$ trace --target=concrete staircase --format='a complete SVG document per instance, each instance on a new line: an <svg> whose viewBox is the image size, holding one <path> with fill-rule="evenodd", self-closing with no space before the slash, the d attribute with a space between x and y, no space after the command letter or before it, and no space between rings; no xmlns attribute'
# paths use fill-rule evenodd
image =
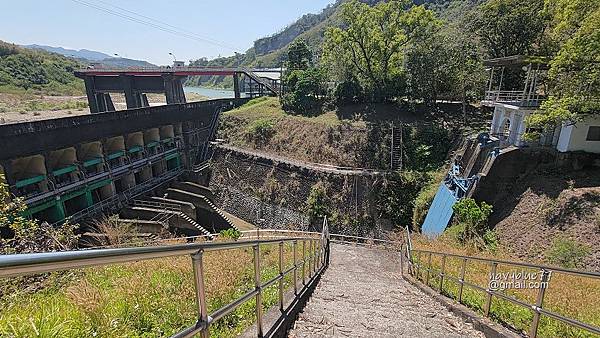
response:
<svg viewBox="0 0 600 338"><path fill-rule="evenodd" d="M200 231L203 235L207 236L212 239L211 233L186 214L182 212L181 211L178 215L180 218L184 220L189 224L193 226Z"/></svg>
<svg viewBox="0 0 600 338"><path fill-rule="evenodd" d="M194 204L198 211L198 219L206 217L211 218L207 221L212 223L216 231L231 228L239 230L234 221L230 219L227 215L214 204L214 194L209 188L192 182L174 182L171 188L167 189L166 198L175 200L188 202Z"/></svg>
<svg viewBox="0 0 600 338"><path fill-rule="evenodd" d="M126 208L121 211L121 216L131 219L145 220L163 225L164 228L174 227L175 228L190 230L197 234L209 236L210 232L185 213L182 209L180 205L173 203L159 202L151 200L134 200L131 206Z"/></svg>

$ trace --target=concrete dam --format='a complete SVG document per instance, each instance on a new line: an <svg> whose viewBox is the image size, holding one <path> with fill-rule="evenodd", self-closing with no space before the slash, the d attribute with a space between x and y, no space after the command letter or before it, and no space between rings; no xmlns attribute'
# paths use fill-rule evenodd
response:
<svg viewBox="0 0 600 338"><path fill-rule="evenodd" d="M168 183L179 177L193 178L198 176L209 157L209 141L214 136L220 112L241 105L245 99L232 99L152 107L145 107L113 112L5 125L0 125L0 171L13 195L24 200L28 207L26 216L52 223L62 222L66 219L77 221L102 213L114 213L129 205L137 215L147 213L150 220L166 210L172 203L179 207L172 212L185 214L194 220L204 212L216 212L209 191L197 195L202 186L185 185L168 190ZM149 201L144 205L132 205L135 198L162 187L164 191L162 197L177 197L170 200L153 197L154 205ZM184 212L186 203L191 204L201 212ZM213 223L201 227L213 230Z"/></svg>

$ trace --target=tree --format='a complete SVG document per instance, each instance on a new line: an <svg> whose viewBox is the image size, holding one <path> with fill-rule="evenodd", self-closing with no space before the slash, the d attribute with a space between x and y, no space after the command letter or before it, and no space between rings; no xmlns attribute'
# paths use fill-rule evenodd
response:
<svg viewBox="0 0 600 338"><path fill-rule="evenodd" d="M409 0L380 2L372 7L356 0L352 0L343 4L341 14L344 28L335 27L328 29L325 36L324 53L324 61L331 73L340 82L346 81L352 78L357 79L360 85L370 96L372 100L377 101L387 100L398 96L404 77L403 66L404 48L413 40L437 24L433 12L427 10L421 6L409 6Z"/></svg>
<svg viewBox="0 0 600 338"><path fill-rule="evenodd" d="M315 225L322 221L326 217L331 217L331 211L330 200L327 194L327 190L323 182L319 181L314 185L312 187L306 202L308 214L310 219L311 224Z"/></svg>
<svg viewBox="0 0 600 338"><path fill-rule="evenodd" d="M541 107L541 109L528 120L529 126L537 128L551 128L565 121L577 121L587 114L600 114L600 2L583 0L546 0L546 11L551 19L551 27L549 35L552 44L557 47L557 52L550 62L550 68L548 73L550 82L550 97Z"/></svg>
<svg viewBox="0 0 600 338"><path fill-rule="evenodd" d="M474 11L470 12L470 27L476 33L490 58L496 58L517 55L531 55L536 53L542 45L541 41L546 25L546 18L543 14L544 0L489 0L481 5Z"/></svg>
<svg viewBox="0 0 600 338"><path fill-rule="evenodd" d="M458 100L462 103L462 107L463 123L467 124L466 117L466 107L467 103L478 100L481 96L486 82L486 74L482 59L482 53L479 47L474 41L472 33L462 25L451 26L447 29L444 40L449 51L448 56L451 73L450 77L451 83L449 89L451 97Z"/></svg>
<svg viewBox="0 0 600 338"><path fill-rule="evenodd" d="M315 115L321 112L321 109L326 99L326 79L325 72L320 68L312 67L306 70L293 70L286 78L285 85L286 91L281 100L283 109L289 112L305 115Z"/></svg>
<svg viewBox="0 0 600 338"><path fill-rule="evenodd" d="M305 70L312 65L312 60L313 56L305 40L301 39L295 39L290 45L288 50L287 57L286 68L289 73L296 70Z"/></svg>
<svg viewBox="0 0 600 338"><path fill-rule="evenodd" d="M427 106L434 106L439 95L451 88L453 65L449 55L450 51L442 34L436 33L413 44L409 49L406 56L406 67L409 96L414 99L422 99Z"/></svg>

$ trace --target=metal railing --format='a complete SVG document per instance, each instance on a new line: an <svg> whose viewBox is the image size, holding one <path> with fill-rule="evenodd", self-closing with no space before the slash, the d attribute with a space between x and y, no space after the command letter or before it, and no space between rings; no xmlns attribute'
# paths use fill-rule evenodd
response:
<svg viewBox="0 0 600 338"><path fill-rule="evenodd" d="M408 262L408 272L418 280L423 280L425 285L429 286L430 278L438 278L437 291L442 294L445 279L459 284L456 299L459 303L463 303L463 291L465 287L471 288L485 293L486 298L483 307L484 316L489 317L493 297L497 297L516 305L533 311L533 319L529 331L529 336L533 338L537 337L540 320L543 315L547 317L577 328L596 334L600 334L600 328L560 314L543 307L546 290L552 282L550 276L554 273L561 273L581 277L590 278L600 281L600 273L587 271L582 271L542 265L467 256L426 250L412 249L410 243L410 236L407 229L408 250L402 251L401 257ZM498 265L535 269L539 271L539 281L535 304L531 304L504 293L496 291L500 288L495 288ZM468 269L468 262L477 262L489 264L488 288L466 281L465 274ZM449 257L461 260L459 276L453 276L446 271L446 262ZM441 257L439 270L433 267L432 261L433 257Z"/></svg>
<svg viewBox="0 0 600 338"><path fill-rule="evenodd" d="M530 107L538 107L545 99L546 101L546 96L538 94L526 93L522 91L509 91L495 90L485 91L485 96L484 101L496 102L514 104L519 106Z"/></svg>
<svg viewBox="0 0 600 338"><path fill-rule="evenodd" d="M53 226L57 226L66 222L75 222L101 212L107 211L127 205L132 202L132 199L149 191L164 183L176 178L182 174L183 170L179 168L171 171L167 171L159 176L150 178L150 179L137 185L133 186L122 192L116 194L106 199L100 201L65 218L53 224Z"/></svg>
<svg viewBox="0 0 600 338"><path fill-rule="evenodd" d="M302 294L302 290L312 287L329 263L329 238L328 227L325 222L322 233L308 232L290 232L302 236L277 236L270 238L260 237L260 230L256 239L222 242L184 244L106 249L100 249L32 254L17 254L0 256L0 277L15 277L56 271L98 266L185 255L190 255L193 269L198 317L195 324L177 333L172 337L190 337L195 336L208 337L211 324L226 316L251 299L256 298L256 324L258 337L264 337L262 296L264 289L278 282L280 319L285 316L284 299L284 277L293 273L294 298L296 299ZM246 248L253 248L254 280L255 287L237 299L210 314L207 309L203 260L204 252ZM279 244L278 275L266 282L261 281L260 245ZM292 243L293 265L288 269L284 270L283 258L284 244ZM299 270L301 270L301 278L303 289L299 289ZM302 248L301 260L298 260L299 242Z"/></svg>

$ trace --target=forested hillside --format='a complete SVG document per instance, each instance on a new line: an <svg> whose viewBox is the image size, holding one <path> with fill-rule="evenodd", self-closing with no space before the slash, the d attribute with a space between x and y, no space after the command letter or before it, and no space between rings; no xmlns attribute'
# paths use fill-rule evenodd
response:
<svg viewBox="0 0 600 338"><path fill-rule="evenodd" d="M297 39L303 39L316 55L321 52L327 29L333 27L341 27L343 23L341 17L341 5L348 0L338 0L317 14L306 14L294 22L272 35L256 40L253 46L244 53L228 57L221 57L210 60L203 58L196 60L191 60L190 64L196 66L223 66L232 67L243 66L260 68L281 67L285 61L290 44ZM406 0L407 6L411 4L422 5L432 10L448 21L454 21L464 17L466 13L485 0L412 0L412 2ZM227 77L212 76L214 77L191 77L186 84L192 86L202 85L229 88L233 86L232 80ZM366 3L372 6L383 0L361 0L361 2Z"/></svg>
<svg viewBox="0 0 600 338"><path fill-rule="evenodd" d="M0 91L5 92L14 92L35 91L46 94L57 95L74 95L84 93L82 81L74 76L73 71L83 65L79 61L56 54L38 50L30 50L6 42L0 41Z"/></svg>

